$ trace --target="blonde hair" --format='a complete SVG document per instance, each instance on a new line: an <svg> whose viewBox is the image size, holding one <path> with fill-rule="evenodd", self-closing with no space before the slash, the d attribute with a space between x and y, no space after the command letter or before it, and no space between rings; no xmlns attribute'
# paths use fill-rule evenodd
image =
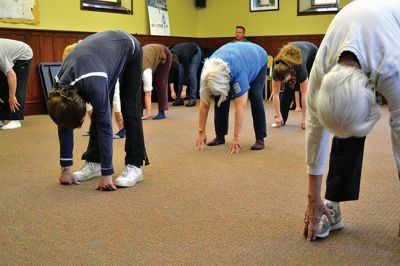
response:
<svg viewBox="0 0 400 266"><path fill-rule="evenodd" d="M301 50L297 47L289 43L283 46L280 50L274 61L275 63L273 71L273 76L275 80L281 81L285 79L287 75L291 74L291 79L289 82L289 86L293 88L295 86L297 79L296 66L302 64L302 57Z"/></svg>
<svg viewBox="0 0 400 266"><path fill-rule="evenodd" d="M62 60L64 61L65 59L71 51L75 48L78 43L79 42L75 43L74 43L70 45L66 46L63 52Z"/></svg>
<svg viewBox="0 0 400 266"><path fill-rule="evenodd" d="M204 100L208 103L210 103L212 96L220 96L218 103L219 107L223 101L225 101L228 96L230 88L230 70L229 66L226 62L219 58L211 58L206 60L202 70L200 82L200 98Z"/></svg>
<svg viewBox="0 0 400 266"><path fill-rule="evenodd" d="M347 138L353 136L358 137L362 137L367 135L382 115L382 112L376 102L376 98L374 93L368 86L368 78L362 70L340 64L336 64L324 77L322 81L321 86L316 98L316 111L322 125L338 137Z"/></svg>

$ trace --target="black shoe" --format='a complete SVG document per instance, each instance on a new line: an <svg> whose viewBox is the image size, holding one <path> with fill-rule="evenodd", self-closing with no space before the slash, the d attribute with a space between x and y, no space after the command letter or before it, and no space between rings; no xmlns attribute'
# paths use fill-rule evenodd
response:
<svg viewBox="0 0 400 266"><path fill-rule="evenodd" d="M186 107L192 107L196 106L196 100L189 100L189 101L186 105Z"/></svg>
<svg viewBox="0 0 400 266"><path fill-rule="evenodd" d="M159 112L154 118L153 116L153 120L159 120L167 118L166 117L164 112Z"/></svg>
<svg viewBox="0 0 400 266"><path fill-rule="evenodd" d="M171 105L175 106L179 106L184 105L184 101L181 99L176 99L174 103Z"/></svg>
<svg viewBox="0 0 400 266"><path fill-rule="evenodd" d="M221 145L225 143L225 138L223 137L216 136L214 139L207 143L208 146L214 146Z"/></svg>
<svg viewBox="0 0 400 266"><path fill-rule="evenodd" d="M251 145L251 150L261 150L265 148L264 140L262 139L257 139L254 145L252 147Z"/></svg>

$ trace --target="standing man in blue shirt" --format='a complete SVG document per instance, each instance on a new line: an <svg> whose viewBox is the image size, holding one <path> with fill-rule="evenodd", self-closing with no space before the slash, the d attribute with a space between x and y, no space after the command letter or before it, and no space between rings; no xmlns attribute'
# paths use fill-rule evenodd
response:
<svg viewBox="0 0 400 266"><path fill-rule="evenodd" d="M202 71L200 85L200 101L199 130L196 145L197 150L203 149L207 139L205 132L206 122L210 106L211 98L215 98L215 116L214 121L216 132L216 137L212 142L216 145L225 143L225 136L228 130L229 110L230 100L233 96L235 105L235 116L234 137L229 152L232 153L239 153L242 149L240 142L240 134L242 129L244 114L246 107L247 99L250 99L256 142L251 148L253 150L260 150L264 148L264 139L266 136L266 122L263 95L267 65L267 53L263 48L253 43L247 42L238 42L227 44L218 49L205 63Z"/></svg>
<svg viewBox="0 0 400 266"><path fill-rule="evenodd" d="M141 115L141 93L142 49L140 43L127 32L119 31L104 31L89 36L79 43L64 60L56 79L57 88L50 93L48 101L48 111L50 116L59 127L58 132L60 144L60 162L61 166L60 183L65 184L77 184L81 181L87 180L97 176L101 176L98 190L116 190L116 187L130 187L143 180L141 166L144 161L147 166L148 161L145 149ZM126 166L118 178L113 183L112 176L114 169L112 163L112 143L113 139L111 113L111 102L113 98L114 88L119 77L120 83L120 93L122 113L126 132L125 150L126 154L125 161ZM79 127L83 122L86 110L85 102L90 103L93 107L93 113L89 131L90 137L87 150L82 157L86 162L80 170L72 174L70 168L73 163L72 157L73 147L73 128Z"/></svg>

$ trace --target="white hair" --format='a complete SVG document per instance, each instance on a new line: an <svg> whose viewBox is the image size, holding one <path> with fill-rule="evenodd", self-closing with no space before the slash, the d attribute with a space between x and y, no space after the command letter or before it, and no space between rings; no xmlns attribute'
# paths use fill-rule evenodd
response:
<svg viewBox="0 0 400 266"><path fill-rule="evenodd" d="M362 70L341 64L337 64L324 77L322 81L320 90L317 96L316 103L316 108L317 114L322 125L338 137L345 138L353 136L358 137L362 137L367 135L382 115L382 112L376 102L376 98L374 93L368 86L368 78Z"/></svg>
<svg viewBox="0 0 400 266"><path fill-rule="evenodd" d="M228 64L219 58L211 58L206 60L202 70L200 84L200 98L204 100L208 103L210 103L212 96L220 96L218 103L218 107L227 97L229 92L230 86L229 81L230 83L230 70Z"/></svg>

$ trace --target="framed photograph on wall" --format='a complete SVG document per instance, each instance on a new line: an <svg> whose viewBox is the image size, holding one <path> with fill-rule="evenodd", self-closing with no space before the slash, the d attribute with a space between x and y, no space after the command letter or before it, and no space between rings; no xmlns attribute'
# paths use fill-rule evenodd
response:
<svg viewBox="0 0 400 266"><path fill-rule="evenodd" d="M272 11L279 10L279 0L250 0L250 10L251 12L262 11Z"/></svg>

